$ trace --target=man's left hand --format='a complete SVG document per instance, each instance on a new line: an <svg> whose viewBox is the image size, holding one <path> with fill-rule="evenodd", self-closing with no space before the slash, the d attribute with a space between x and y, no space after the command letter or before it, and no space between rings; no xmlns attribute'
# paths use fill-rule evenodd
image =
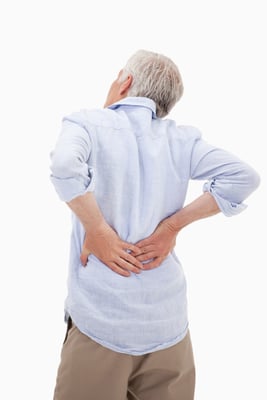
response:
<svg viewBox="0 0 267 400"><path fill-rule="evenodd" d="M174 231L173 227L169 223L167 218L160 223L152 235L136 243L136 246L141 250L142 254L136 256L137 260L142 261L149 261L143 265L143 270L149 270L158 267L162 262L170 253L176 245L176 237L178 232Z"/></svg>

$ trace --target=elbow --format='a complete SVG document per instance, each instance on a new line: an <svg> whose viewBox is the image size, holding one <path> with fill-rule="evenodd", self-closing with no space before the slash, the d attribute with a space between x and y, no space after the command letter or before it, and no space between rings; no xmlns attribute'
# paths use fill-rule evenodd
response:
<svg viewBox="0 0 267 400"><path fill-rule="evenodd" d="M254 188L257 189L261 182L261 178L259 174L256 172L255 171L254 178Z"/></svg>
<svg viewBox="0 0 267 400"><path fill-rule="evenodd" d="M73 167L72 169L73 163L73 159L67 155L61 156L54 155L51 157L52 161L50 168L53 176L62 179L71 177L73 174Z"/></svg>
<svg viewBox="0 0 267 400"><path fill-rule="evenodd" d="M260 176L257 171L256 172L253 168L249 168L246 175L248 184L249 188L250 186L251 192L252 192L257 189L260 184L261 180Z"/></svg>
<svg viewBox="0 0 267 400"><path fill-rule="evenodd" d="M247 198L257 189L260 184L260 177L258 173L252 168L247 166L246 170L243 170L243 176L236 187L237 189L236 194L233 186L232 188L232 192L231 196L233 197L235 202L240 203L241 203Z"/></svg>

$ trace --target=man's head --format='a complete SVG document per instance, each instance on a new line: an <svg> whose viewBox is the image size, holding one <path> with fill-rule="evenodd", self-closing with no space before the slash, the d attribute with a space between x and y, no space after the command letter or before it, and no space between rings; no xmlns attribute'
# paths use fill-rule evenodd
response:
<svg viewBox="0 0 267 400"><path fill-rule="evenodd" d="M105 107L128 96L135 97L147 97L153 100L156 104L156 113L158 117L162 117L166 116L181 97L183 93L183 85L180 73L175 63L170 59L164 55L144 50L139 50L132 55L111 86L105 105Z"/></svg>

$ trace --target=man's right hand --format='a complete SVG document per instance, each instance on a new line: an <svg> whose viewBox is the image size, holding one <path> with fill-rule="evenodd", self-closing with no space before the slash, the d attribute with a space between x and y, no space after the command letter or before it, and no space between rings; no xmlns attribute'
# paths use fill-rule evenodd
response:
<svg viewBox="0 0 267 400"><path fill-rule="evenodd" d="M140 253L140 249L134 245L121 240L116 233L107 223L103 222L97 228L95 227L92 231L86 232L80 259L83 266L87 266L88 260L90 265L89 254L93 254L108 267L115 272L126 277L130 276L131 272L139 274L143 268L143 264L135 257ZM131 255L132 252L135 256Z"/></svg>

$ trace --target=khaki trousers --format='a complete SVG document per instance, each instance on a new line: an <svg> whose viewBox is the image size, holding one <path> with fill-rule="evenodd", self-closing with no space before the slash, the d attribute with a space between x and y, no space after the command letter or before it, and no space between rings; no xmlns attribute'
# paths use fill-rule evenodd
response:
<svg viewBox="0 0 267 400"><path fill-rule="evenodd" d="M136 356L115 352L102 346L80 332L74 324L69 320L68 328L61 354L61 361L59 366L54 394L54 400L194 400L195 374L193 352L189 332L181 342L169 348L144 355Z"/></svg>

